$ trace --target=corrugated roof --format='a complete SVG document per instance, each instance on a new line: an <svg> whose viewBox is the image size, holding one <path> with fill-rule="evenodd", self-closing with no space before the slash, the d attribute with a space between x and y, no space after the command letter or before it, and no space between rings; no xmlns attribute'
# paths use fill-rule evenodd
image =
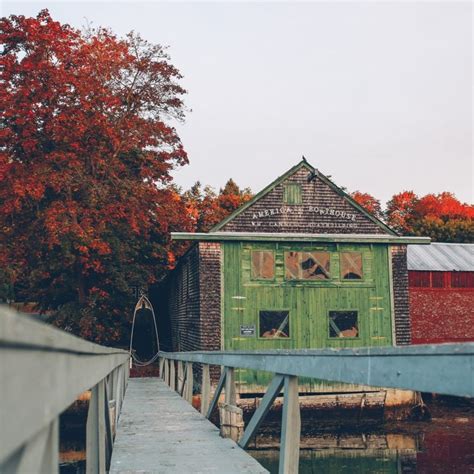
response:
<svg viewBox="0 0 474 474"><path fill-rule="evenodd" d="M423 271L474 271L474 244L440 243L433 243L430 245L418 245L416 244L408 245L408 270Z"/></svg>

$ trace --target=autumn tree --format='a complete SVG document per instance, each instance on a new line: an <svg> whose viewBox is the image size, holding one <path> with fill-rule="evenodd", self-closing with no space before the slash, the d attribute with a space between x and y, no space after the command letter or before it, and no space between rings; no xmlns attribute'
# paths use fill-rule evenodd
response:
<svg viewBox="0 0 474 474"><path fill-rule="evenodd" d="M452 193L445 192L437 194L429 194L420 198L411 191L405 191L394 196L387 204L387 216L389 224L403 234L423 236L429 236L433 241L452 242L474 242L474 206L460 202Z"/></svg>
<svg viewBox="0 0 474 474"><path fill-rule="evenodd" d="M252 198L252 194L249 188L242 189L235 183L233 179L229 179L223 188L220 189L218 194L211 186L202 186L200 182L196 182L190 189L183 193L183 198L186 204L187 210L191 218L193 227L196 232L206 232L242 205Z"/></svg>
<svg viewBox="0 0 474 474"><path fill-rule="evenodd" d="M354 191L356 192L351 193L351 197L360 205L364 208L370 213L379 219L383 218L383 214L380 201L368 193L364 193L359 191Z"/></svg>
<svg viewBox="0 0 474 474"><path fill-rule="evenodd" d="M179 194L170 186L172 169L188 162L180 139L171 123L184 118L183 89L179 84L180 73L171 63L163 48L149 43L133 33L121 39L103 28L85 33L53 20L45 9L35 18L12 16L0 19L0 38L2 46L0 77L1 123L0 132L0 262L14 287L16 298L38 302L40 309L54 311L56 322L71 331L100 342L117 342L127 334L127 316L132 304L131 286L148 286L157 281L175 258L168 234L173 228L186 229L185 206Z"/></svg>

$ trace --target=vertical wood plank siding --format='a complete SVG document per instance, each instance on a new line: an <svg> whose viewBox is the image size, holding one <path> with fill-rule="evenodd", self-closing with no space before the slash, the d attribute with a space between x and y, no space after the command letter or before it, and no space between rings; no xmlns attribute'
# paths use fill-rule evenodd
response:
<svg viewBox="0 0 474 474"><path fill-rule="evenodd" d="M224 350L278 349L388 346L392 345L392 317L390 295L390 282L388 270L388 251L386 245L349 245L273 244L227 242L223 244L224 250ZM330 252L331 280L309 281L289 281L285 279L284 256L286 250L308 250L316 249ZM259 338L259 310L288 310L290 315L290 338ZM329 311L357 310L359 335L355 338L329 338ZM275 254L275 281L256 281L251 279L251 253L252 249L272 249ZM360 251L363 256L363 279L359 281L345 281L341 279L339 261L341 251ZM238 369L236 376L241 386L260 386L270 382L269 375ZM245 337L240 334L240 325L255 327L255 337ZM310 379L300 381L310 390L321 389L322 383ZM332 384L324 384L325 389Z"/></svg>

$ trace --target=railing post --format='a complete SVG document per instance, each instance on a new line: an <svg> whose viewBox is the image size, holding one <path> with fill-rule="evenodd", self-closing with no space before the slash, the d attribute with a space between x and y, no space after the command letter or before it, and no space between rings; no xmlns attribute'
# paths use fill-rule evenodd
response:
<svg viewBox="0 0 474 474"><path fill-rule="evenodd" d="M184 398L191 404L192 404L193 392L193 366L192 362L186 362L186 374L185 383Z"/></svg>
<svg viewBox="0 0 474 474"><path fill-rule="evenodd" d="M105 416L104 409L105 405L104 388L104 379L91 389L91 393L88 412L86 428L86 470L87 474L95 474L105 472L106 466L105 423Z"/></svg>
<svg viewBox="0 0 474 474"><path fill-rule="evenodd" d="M162 380L163 379L164 381L164 365L165 359L164 357L160 357L159 362L159 374Z"/></svg>
<svg viewBox="0 0 474 474"><path fill-rule="evenodd" d="M202 373L201 396L201 414L206 415L209 407L210 399L210 372L209 365L203 363L202 369Z"/></svg>
<svg viewBox="0 0 474 474"><path fill-rule="evenodd" d="M298 387L298 378L295 376L285 376L284 389L284 401L282 419L282 426L280 447L279 470L279 474L298 474L300 439L301 426Z"/></svg>
<svg viewBox="0 0 474 474"><path fill-rule="evenodd" d="M183 391L184 377L183 363L180 359L178 362L177 375L177 390L180 395L182 395Z"/></svg>
<svg viewBox="0 0 474 474"><path fill-rule="evenodd" d="M236 406L236 398L235 375L234 368L228 367L225 368L226 372L225 389L225 404L230 405Z"/></svg>
<svg viewBox="0 0 474 474"><path fill-rule="evenodd" d="M176 379L175 366L175 362L174 360L170 360L170 375L169 373L170 379L170 387L172 390L176 390Z"/></svg>
<svg viewBox="0 0 474 474"><path fill-rule="evenodd" d="M169 359L165 359L164 366L164 379L165 383L169 386Z"/></svg>
<svg viewBox="0 0 474 474"><path fill-rule="evenodd" d="M24 448L20 450L18 454L14 456L6 463L1 465L1 472L8 473L50 473L55 474L59 472L59 460L58 456L59 450L58 417L26 443Z"/></svg>

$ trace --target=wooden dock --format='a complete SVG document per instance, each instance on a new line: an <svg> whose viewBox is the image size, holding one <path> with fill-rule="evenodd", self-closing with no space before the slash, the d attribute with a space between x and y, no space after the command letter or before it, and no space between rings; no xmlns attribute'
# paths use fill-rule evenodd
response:
<svg viewBox="0 0 474 474"><path fill-rule="evenodd" d="M131 473L135 472L167 474L206 473L264 473L268 472L253 458L230 439L221 438L218 429L161 380L156 378L138 378L130 379L123 404L112 454L110 473Z"/></svg>

